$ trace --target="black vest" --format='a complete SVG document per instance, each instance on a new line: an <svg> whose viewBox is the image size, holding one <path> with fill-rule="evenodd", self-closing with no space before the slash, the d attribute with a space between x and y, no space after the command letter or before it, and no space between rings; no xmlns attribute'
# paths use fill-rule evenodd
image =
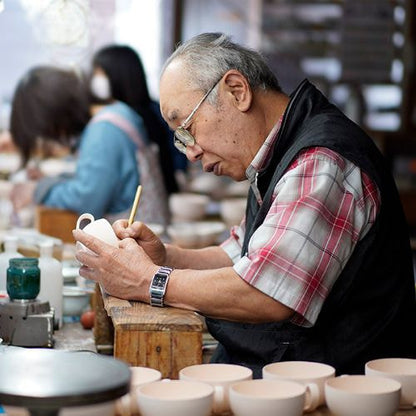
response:
<svg viewBox="0 0 416 416"><path fill-rule="evenodd" d="M261 367L270 362L293 360L304 360L322 362L334 366L339 374L363 373L365 363L371 359L386 357L416 357L416 316L415 285L407 225L393 178L381 154L370 138L322 95L312 84L305 79L292 95L277 138L271 162L258 178L258 185L263 198L263 205L259 206L253 193L249 192L246 216L246 232L242 255L246 255L249 240L253 233L263 222L270 207L272 194L276 184L302 149L318 146L332 149L361 168L377 185L381 195L381 208L375 223L367 234L357 245L353 253L329 294L314 326L310 328L296 326L289 321L258 324L249 324L206 318L209 331L220 343L211 361L215 362L226 362L244 365L253 369L255 377L261 377Z"/></svg>

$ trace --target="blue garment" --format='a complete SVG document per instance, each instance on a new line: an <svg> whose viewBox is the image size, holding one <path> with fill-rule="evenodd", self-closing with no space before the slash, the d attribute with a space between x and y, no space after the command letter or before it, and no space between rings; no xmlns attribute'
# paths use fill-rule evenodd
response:
<svg viewBox="0 0 416 416"><path fill-rule="evenodd" d="M107 120L89 121L80 138L77 168L75 175L69 178L45 178L41 180L35 192L35 203L69 210L79 213L88 212L99 218L109 214L113 215L127 210L131 207L139 181L139 174L137 169L136 146L124 131ZM128 106L120 101L104 107L98 114L109 111L117 114L127 120L137 128L142 138L147 142L147 136L143 122L140 116Z"/></svg>

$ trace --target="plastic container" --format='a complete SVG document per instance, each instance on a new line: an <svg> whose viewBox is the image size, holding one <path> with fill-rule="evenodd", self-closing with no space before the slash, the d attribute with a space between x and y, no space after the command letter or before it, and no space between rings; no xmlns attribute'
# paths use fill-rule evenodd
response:
<svg viewBox="0 0 416 416"><path fill-rule="evenodd" d="M17 251L17 244L18 240L16 236L4 236L4 251L0 255L0 291L6 291L7 277L7 270L9 266L9 260L12 258L21 258L24 256Z"/></svg>
<svg viewBox="0 0 416 416"><path fill-rule="evenodd" d="M53 257L53 253L54 243L49 240L39 243L40 249L39 267L41 271L41 278L40 291L38 297L41 301L49 301L50 306L54 308L55 312L55 326L60 327L62 326L63 311L63 297L62 293L63 289L63 281L64 281L62 269L62 263Z"/></svg>

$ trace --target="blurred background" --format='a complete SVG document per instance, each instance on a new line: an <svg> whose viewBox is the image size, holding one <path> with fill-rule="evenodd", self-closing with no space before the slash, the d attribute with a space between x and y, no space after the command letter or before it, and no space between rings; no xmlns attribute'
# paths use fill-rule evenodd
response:
<svg viewBox="0 0 416 416"><path fill-rule="evenodd" d="M52 64L87 72L93 53L103 45L117 43L130 45L139 53L143 61L152 98L158 100L158 80L161 67L177 43L203 31L222 31L232 36L234 40L259 50L266 56L286 92L291 92L303 78L308 77L351 118L367 130L385 154L395 175L400 190L411 232L416 231L416 64L416 5L410 0L209 0L63 0L2 0L0 18L0 131L6 132L9 126L10 104L16 83L26 70L36 64ZM7 176L18 165L8 155L0 154L0 175ZM182 190L205 193L199 182L193 188L188 186L195 177L195 168L191 167ZM214 184L209 190L218 189Z"/></svg>
<svg viewBox="0 0 416 416"><path fill-rule="evenodd" d="M72 231L79 213L31 204L17 213L11 205L12 187L28 179L17 151L2 144L11 142L9 131L12 99L17 83L28 70L36 65L53 65L85 74L91 73L91 62L95 52L107 44L129 45L141 56L152 100L159 101L158 87L159 75L164 62L178 43L202 32L217 31L230 35L234 41L259 50L267 59L286 93L290 93L306 77L313 82L354 121L366 130L385 155L397 182L409 227L416 268L416 2L411 0L101 0L0 0L0 243L3 251L0 255L0 275L4 275L10 258L19 255L42 257L41 247L45 240L54 246L53 256L62 262L63 302L64 323L79 320L82 312L97 306L89 300L96 284L78 276L79 264L75 261ZM244 215L248 182L233 183L227 179L202 172L199 165L187 165L185 160L185 167L178 174L179 191L169 195L169 206L172 222L166 227L151 223L154 232L183 247L197 248L221 242L227 237L230 227L239 224ZM53 177L74 172L76 160L62 157L38 162L43 176ZM101 340L97 343L112 351L112 342ZM211 345L213 339L204 337L204 345Z"/></svg>

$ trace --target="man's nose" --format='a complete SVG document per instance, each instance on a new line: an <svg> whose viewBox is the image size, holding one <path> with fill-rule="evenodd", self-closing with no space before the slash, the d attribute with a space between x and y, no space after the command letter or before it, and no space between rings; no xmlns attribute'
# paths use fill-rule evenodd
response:
<svg viewBox="0 0 416 416"><path fill-rule="evenodd" d="M196 143L193 145L188 145L186 149L186 156L189 161L193 163L194 162L198 161L202 158L203 152L202 148Z"/></svg>

